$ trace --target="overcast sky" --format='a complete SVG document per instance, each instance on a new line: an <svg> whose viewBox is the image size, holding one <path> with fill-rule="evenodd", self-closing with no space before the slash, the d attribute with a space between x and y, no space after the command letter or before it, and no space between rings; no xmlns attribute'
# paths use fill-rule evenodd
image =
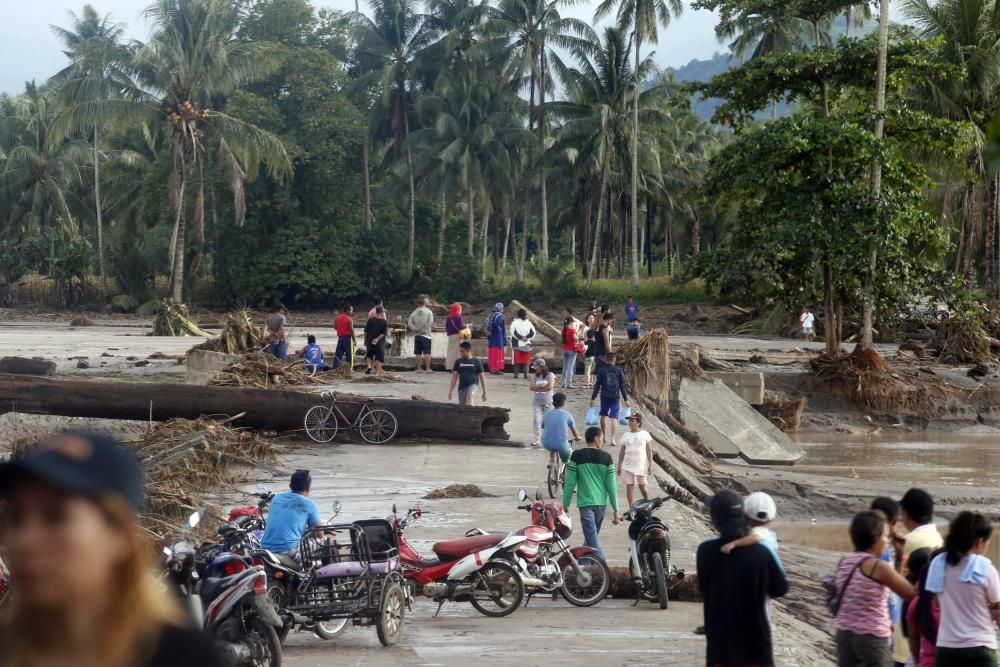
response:
<svg viewBox="0 0 1000 667"><path fill-rule="evenodd" d="M41 83L61 68L65 61L58 41L50 29L51 24L68 26L67 11L79 12L88 0L0 0L0 61L5 65L0 70L0 92L15 93L22 91L25 81L35 80ZM656 61L661 65L682 65L695 58L707 58L724 49L718 42L713 32L715 21L712 13L687 9L662 37L656 49ZM127 24L129 37L145 39L149 31L141 15L148 0L89 0L101 14L111 14L115 21ZM597 0L585 0L581 4L568 10L570 14L589 21ZM314 4L344 10L354 10L354 0L313 0Z"/></svg>

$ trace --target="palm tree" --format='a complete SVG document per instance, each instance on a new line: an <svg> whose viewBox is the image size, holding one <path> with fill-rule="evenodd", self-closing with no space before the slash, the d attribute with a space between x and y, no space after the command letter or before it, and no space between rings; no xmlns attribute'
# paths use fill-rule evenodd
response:
<svg viewBox="0 0 1000 667"><path fill-rule="evenodd" d="M433 33L424 29L425 16L418 12L419 4L417 0L369 0L372 18L359 14L354 15L356 48L364 73L354 84L358 89L369 89L380 83L382 92L382 103L386 107L395 156L405 153L409 186L409 245L407 273L412 274L414 262L416 227L415 220L415 184L412 153L409 143L411 109L415 102L415 82L417 74L417 58L423 48L433 41Z"/></svg>
<svg viewBox="0 0 1000 667"><path fill-rule="evenodd" d="M988 299L995 299L997 262L995 243L998 190L997 177L986 173L982 151L988 124L1000 105L1000 10L993 0L942 0L933 4L927 0L903 0L904 15L915 25L922 37L942 39L948 64L961 70L964 77L940 77L926 82L927 90L917 92L916 101L943 117L971 122L976 131L976 140L966 155L966 164L972 175L966 179L963 218L956 261L956 271L971 279L981 221L978 214L984 195L987 213L986 275ZM984 181L988 182L985 194L980 184Z"/></svg>
<svg viewBox="0 0 1000 667"><path fill-rule="evenodd" d="M640 51L642 43L646 41L654 44L658 43L658 26L668 27L672 17L679 16L683 9L682 0L603 0L595 12L595 21L610 14L615 4L618 5L617 16L618 24L622 27L631 26L633 30L633 41L635 52L635 83L634 92L641 91L640 70ZM632 255L632 282L634 289L639 287L638 208L638 169L640 128L639 121L639 96L635 95L633 114L631 193Z"/></svg>
<svg viewBox="0 0 1000 667"><path fill-rule="evenodd" d="M550 64L560 65L557 49L591 51L598 38L592 28L583 21L560 15L560 7L568 4L567 0L502 0L492 12L485 30L495 40L486 47L498 54L507 63L510 79L519 84L529 75L529 129L536 128L540 151L538 165L541 205L541 253L543 262L549 258L549 233L544 151L546 145L545 94L552 87L548 75ZM526 190L524 225L526 230L530 211L531 184L534 167L533 152L529 152L528 186Z"/></svg>
<svg viewBox="0 0 1000 667"><path fill-rule="evenodd" d="M124 25L111 22L110 16L100 17L93 5L84 5L81 16L68 11L71 27L67 28L51 26L52 30L63 42L66 48L65 54L72 63L53 78L54 82L75 78L91 79L99 84L91 89L99 97L110 97L116 94L116 79L120 80L119 73L112 71L111 64L122 56L120 41L124 32ZM102 122L94 123L93 134L94 204L97 238L99 271L102 293L106 298L107 292L103 232L103 209L101 197L101 144ZM63 103L69 107L83 100L64 99Z"/></svg>
<svg viewBox="0 0 1000 667"><path fill-rule="evenodd" d="M860 28L864 26L867 21L873 18L870 2L863 2L854 5L850 5L844 10L845 22L845 36L850 36L850 31L852 26Z"/></svg>
<svg viewBox="0 0 1000 667"><path fill-rule="evenodd" d="M635 84L653 71L655 66L649 57L639 62L638 77L634 76L629 61L630 43L621 28L607 27L599 48L590 56L591 48L577 49L571 52L577 62L577 68L559 67L558 72L567 92L567 100L549 103L551 112L562 120L552 151L570 153L576 166L594 178L597 184L597 211L587 277L589 288L596 273L600 230L604 222L609 186L614 172L625 173L630 135L630 100L638 98L643 118L657 126L662 115L656 103L661 91L655 87L636 95ZM641 150L655 153L654 141L641 142ZM655 162L655 157L643 161Z"/></svg>
<svg viewBox="0 0 1000 667"><path fill-rule="evenodd" d="M235 221L241 227L245 218L244 181L254 178L263 162L272 178L281 180L291 173L291 163L282 142L274 135L212 107L246 84L267 76L279 63L277 50L265 44L238 40L235 36L239 17L236 7L226 0L158 0L144 12L154 27L150 42L137 48L129 61L116 64L131 75L133 81L120 98L92 99L93 80L81 79L65 82L70 98L84 100L66 111L61 130L65 133L93 126L100 119L132 125L144 124L168 134L173 165L169 199L175 215L170 247L172 299L182 302L185 277L188 182L196 170L203 176L209 140L214 144L216 154L234 196ZM199 242L204 236L204 176L200 177L193 210L193 238Z"/></svg>

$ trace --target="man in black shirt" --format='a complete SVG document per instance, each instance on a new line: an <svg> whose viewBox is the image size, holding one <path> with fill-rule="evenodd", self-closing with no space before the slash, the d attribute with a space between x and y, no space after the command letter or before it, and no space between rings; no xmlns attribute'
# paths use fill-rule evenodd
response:
<svg viewBox="0 0 1000 667"><path fill-rule="evenodd" d="M475 406L475 394L478 388L482 393L481 397L483 401L487 401L487 394L483 363L477 358L473 357L471 343L464 341L460 344L460 356L455 362L452 369L452 375L449 388L448 400L451 400L457 382L459 395L459 404Z"/></svg>
<svg viewBox="0 0 1000 667"><path fill-rule="evenodd" d="M783 597L788 592L788 583L784 573L767 547L759 543L724 554L721 549L727 542L746 536L749 531L744 513L742 498L734 492L722 491L711 499L710 508L713 525L720 536L702 543L697 550L697 570L699 586L704 597L704 617L707 642L706 663L707 667L743 667L748 665L770 667L774 666L770 623L766 611L766 599Z"/></svg>
<svg viewBox="0 0 1000 667"><path fill-rule="evenodd" d="M375 316L369 319L365 326L364 332L366 352L366 359L370 365L365 374L373 373L377 376L381 375L384 361L386 340L388 332L388 323L382 306L376 306L375 311Z"/></svg>

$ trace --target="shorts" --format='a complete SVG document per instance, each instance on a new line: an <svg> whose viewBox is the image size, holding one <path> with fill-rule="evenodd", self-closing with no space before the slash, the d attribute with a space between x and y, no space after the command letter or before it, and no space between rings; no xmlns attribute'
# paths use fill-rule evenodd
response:
<svg viewBox="0 0 1000 667"><path fill-rule="evenodd" d="M619 418L620 408L620 403L618 399L606 399L601 396L600 403L600 408L599 415L602 417L609 417L616 420Z"/></svg>
<svg viewBox="0 0 1000 667"><path fill-rule="evenodd" d="M466 404L468 398L475 399L479 385L475 384L467 387L458 389L458 396L459 404Z"/></svg>
<svg viewBox="0 0 1000 667"><path fill-rule="evenodd" d="M622 479L625 485L646 485L647 481L647 477L644 475L637 475L629 471L622 469Z"/></svg>
<svg viewBox="0 0 1000 667"><path fill-rule="evenodd" d="M572 453L572 446L568 441L564 441L561 446L551 446L543 441L542 444L545 450L559 453L562 461L567 463Z"/></svg>
<svg viewBox="0 0 1000 667"><path fill-rule="evenodd" d="M383 345L379 344L374 346L369 346L366 352L365 359L372 359L380 363L384 363L385 353L385 349Z"/></svg>
<svg viewBox="0 0 1000 667"><path fill-rule="evenodd" d="M803 327L801 332L805 335L809 336L813 335L813 327Z"/></svg>
<svg viewBox="0 0 1000 667"><path fill-rule="evenodd" d="M432 339L421 335L419 335L414 337L414 355L417 356L425 355L430 356L432 347Z"/></svg>

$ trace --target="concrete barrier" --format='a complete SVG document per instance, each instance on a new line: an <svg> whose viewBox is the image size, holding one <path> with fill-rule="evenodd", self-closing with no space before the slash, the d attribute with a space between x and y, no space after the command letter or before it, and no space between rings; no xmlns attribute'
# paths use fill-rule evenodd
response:
<svg viewBox="0 0 1000 667"><path fill-rule="evenodd" d="M759 372L725 371L707 371L706 375L710 378L719 380L744 400L751 405L762 405L764 401L764 395L765 385L763 373Z"/></svg>
<svg viewBox="0 0 1000 667"><path fill-rule="evenodd" d="M190 385L205 386L216 373L223 370L240 359L240 355L232 355L211 351L192 349L187 354L185 383Z"/></svg>
<svg viewBox="0 0 1000 667"><path fill-rule="evenodd" d="M684 424L699 435L705 445L720 458L730 458L741 457L752 464L794 464L805 455L804 450L794 443L778 428L755 410L743 399L718 379L708 381L684 379L681 383L678 397L680 408L680 417Z"/></svg>

